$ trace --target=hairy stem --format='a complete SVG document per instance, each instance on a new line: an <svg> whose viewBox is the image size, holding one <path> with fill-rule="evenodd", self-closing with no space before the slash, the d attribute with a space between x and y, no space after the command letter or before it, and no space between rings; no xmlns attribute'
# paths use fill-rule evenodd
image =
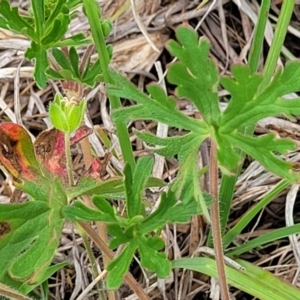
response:
<svg viewBox="0 0 300 300"><path fill-rule="evenodd" d="M212 232L213 242L216 256L216 260L218 272L218 276L220 287L222 300L230 300L229 293L225 271L225 266L224 261L222 241L220 219L219 207L218 190L218 167L217 163L216 154L217 150L215 141L211 140L210 165L210 170L209 175L210 179L210 183L209 190L210 188L210 193L214 198L214 200L211 208Z"/></svg>
<svg viewBox="0 0 300 300"><path fill-rule="evenodd" d="M95 243L111 261L114 257L114 253L110 250L106 244L101 238L87 223L83 222L78 222L81 227L87 232ZM124 277L124 278L133 291L135 292L138 297L138 299L145 300L150 300L150 298L145 292L134 278L129 272L127 272Z"/></svg>
<svg viewBox="0 0 300 300"><path fill-rule="evenodd" d="M22 300L30 300L33 299L26 296L21 294L17 291L1 283L0 284L0 295L7 297L11 299Z"/></svg>
<svg viewBox="0 0 300 300"><path fill-rule="evenodd" d="M83 0L84 6L89 21L92 34L94 41L95 47L98 53L101 70L103 74L104 81L109 84L114 84L114 82L109 74L109 64L110 60L105 39L99 18L101 16L98 3L94 0ZM135 165L135 161L130 140L128 131L125 122L119 123L119 122L115 124L117 133L119 140L122 153L124 161L129 163L134 170ZM121 106L121 102L119 98L114 96L109 96L109 98L112 109L116 109Z"/></svg>
<svg viewBox="0 0 300 300"><path fill-rule="evenodd" d="M69 186L73 186L74 184L73 168L72 163L71 151L70 144L70 133L66 133L65 131L64 135L65 149L66 162L68 175L69 185Z"/></svg>

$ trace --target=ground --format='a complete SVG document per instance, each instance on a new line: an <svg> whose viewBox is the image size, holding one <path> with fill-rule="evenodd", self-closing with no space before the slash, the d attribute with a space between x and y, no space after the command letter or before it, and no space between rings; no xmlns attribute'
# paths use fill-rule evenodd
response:
<svg viewBox="0 0 300 300"><path fill-rule="evenodd" d="M165 47L168 40L174 37L174 30L182 24L197 28L198 36L206 36L211 44L211 56L224 74L230 74L230 67L234 64L246 62L253 29L253 23L260 1L236 1L223 0L220 8L217 1L210 1L202 7L200 1L174 0L167 1L159 0L150 1L136 0L135 7L126 9L122 0L112 1L99 1L102 8L104 18L112 18L114 22L113 32L108 38L114 49L112 66L125 74L142 89L149 83L161 79L168 65L172 60ZM33 63L24 59L24 51L30 42L21 36L0 28L0 122L9 119L14 122L22 123L35 137L50 126L47 116L47 108L55 93L61 89L58 82L50 81L45 89L40 90L32 79ZM79 280L85 288L91 281L91 270L80 236L73 236L70 224L66 224L61 239L61 244L55 257L55 262L70 260L70 265L57 274L50 282L51 299L70 299ZM148 293L152 299L210 299L211 283L207 276L187 271L177 271L168 279L158 282L154 275L149 278L147 273L141 271L137 263L133 263L131 267L132 274L143 287L148 287ZM261 199L280 181L278 177L265 171L256 161L246 158L241 175L239 177L231 209L229 229L233 226L245 212ZM300 287L299 279L294 278L300 263L296 258L298 251L296 245L286 238L243 255L243 258L269 270L281 278ZM291 186L285 190L264 209L242 233L236 243L243 242L291 222L297 223L299 219L298 209L300 204L296 202L286 217L286 203L293 203L293 194L298 192L298 186L294 186L291 194ZM162 232L172 246L169 250L169 258L194 255L199 256L209 229L204 219L197 216L188 224L177 226L171 225ZM102 130L108 132L112 140L117 138L113 132L113 124L110 117L110 109L102 84L84 91L88 101L88 109L90 121L98 132ZM276 117L263 120L256 125L256 135L272 131L280 136L291 138L299 145L299 116L292 121ZM296 3L293 16L282 54L282 60L277 64L283 64L299 56L299 37L300 5ZM132 133L132 129L144 129L155 132L157 124L150 122L138 121L130 124L131 139L135 157L141 156L148 151L140 140ZM12 179L0 171L0 203L8 203L14 194L14 201L24 201L27 196L13 193ZM269 16L270 30L265 32L265 45L260 65L261 71L272 39L275 19L279 14L282 0L272 1L272 9ZM176 158L168 160L160 159L161 168L156 175L167 182L174 180L178 167ZM83 13L79 12L77 17L72 21L69 33L83 32L89 36L89 25ZM125 284L116 295L110 294L109 299L138 299ZM191 116L197 115L197 111L188 100L178 99L177 104L181 111ZM231 289L233 299L254 299L240 291ZM29 3L25 1L10 1L26 13ZM299 155L296 151L288 154L288 159L299 162ZM226 91L219 89L222 105L226 105ZM81 164L80 151L75 152L79 173ZM165 87L169 94L174 94L173 86L165 82ZM93 245L94 252L101 262L101 251ZM151 191L148 196L153 201L157 200L156 194ZM81 279L75 270L77 266L81 271ZM169 129L170 135L179 133ZM16 87L20 88L19 93L15 96ZM103 146L99 145L99 152L104 151ZM85 299L98 299L92 295ZM129 101L124 101L123 105L130 105ZM74 238L78 246L74 250ZM125 13L118 15L125 8ZM115 164L110 168L118 168ZM77 299L77 294L71 299Z"/></svg>

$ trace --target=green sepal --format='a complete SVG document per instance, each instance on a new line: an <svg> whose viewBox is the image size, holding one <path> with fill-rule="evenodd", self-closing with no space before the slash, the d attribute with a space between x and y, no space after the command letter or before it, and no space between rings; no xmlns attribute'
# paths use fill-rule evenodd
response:
<svg viewBox="0 0 300 300"><path fill-rule="evenodd" d="M60 105L55 102L51 102L49 106L49 117L52 124L55 128L63 132L69 132L69 126L66 114L65 114Z"/></svg>

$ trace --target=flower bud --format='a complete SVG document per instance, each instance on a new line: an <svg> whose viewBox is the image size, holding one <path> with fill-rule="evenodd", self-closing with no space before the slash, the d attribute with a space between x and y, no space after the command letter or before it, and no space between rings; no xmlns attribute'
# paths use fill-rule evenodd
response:
<svg viewBox="0 0 300 300"><path fill-rule="evenodd" d="M66 98L59 94L56 94L54 101L50 103L49 110L49 114L50 120L54 127L63 132L67 133L71 133L79 128L83 120L84 114L86 110L86 100L82 99L79 104L75 101L71 99Z"/></svg>

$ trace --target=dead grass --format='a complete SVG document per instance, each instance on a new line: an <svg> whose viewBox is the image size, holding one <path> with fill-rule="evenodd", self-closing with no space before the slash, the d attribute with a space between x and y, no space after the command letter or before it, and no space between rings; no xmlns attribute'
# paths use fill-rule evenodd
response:
<svg viewBox="0 0 300 300"><path fill-rule="evenodd" d="M174 37L174 29L181 24L189 24L194 27L200 26L198 33L208 37L212 45L211 54L222 73L230 73L229 67L233 64L244 62L247 56L258 5L256 1L223 0L220 6L212 1L198 10L199 1L186 1L136 0L134 10L125 7L125 0L109 1L100 1L105 17L115 18L114 30L108 40L114 47L113 67L127 74L141 89L149 82L162 78L167 65L171 60L164 47L168 39ZM0 28L0 122L9 119L14 122L22 123L34 136L51 125L47 117L47 107L58 87L56 82L50 82L46 89L40 91L32 80L33 63L23 60L24 52L29 43L24 37L15 35ZM66 224L61 240L61 244L55 257L55 262L70 260L70 265L59 272L51 282L51 299L76 299L91 281L91 269L80 236L72 234L71 224ZM210 299L218 299L218 293L211 288L215 286L206 276L187 271L177 270L167 280L159 280L138 267L138 263L132 263L131 272L145 289L152 299ZM255 162L248 162L238 181L233 202L229 227L233 226L240 217L279 182L279 178L267 172ZM271 271L282 278L300 287L300 281L296 276L300 263L299 245L296 236L290 241L286 239L244 255L250 261ZM296 201L298 187L291 187L270 204L263 211L239 237L235 242L240 243L274 229L299 220L298 209L299 205ZM177 226L172 224L164 229L163 234L168 245L168 252L171 259L193 255L198 256L205 241L209 229L202 217L194 217L189 224ZM96 130L106 130L113 141L117 141L104 90L101 85L85 91L88 100L89 120ZM299 145L300 127L297 121L293 122L279 118L267 118L258 123L256 132L260 134L271 130L280 136L289 137ZM178 168L176 160L167 160L157 156L154 175L170 182L176 175ZM294 16L285 47L294 55L298 56L300 8L296 4ZM8 203L14 192L11 179L0 172L0 203ZM169 129L162 125L138 121L131 124L130 129L144 129L156 132L163 137ZM72 21L70 34L81 32L89 34L87 20L80 11L77 18ZM116 294L110 294L109 299L138 299L125 284ZM178 105L183 112L190 115L198 115L196 110L187 100L178 100ZM131 138L136 157L148 151L132 133ZM98 155L103 155L106 150L95 135L92 143ZM232 291L232 299L253 299L239 291ZM281 0L272 3L272 15L277 17ZM267 45L272 41L273 30L270 22L266 35ZM21 9L27 10L28 1L11 1ZM288 160L300 161L297 151L289 154ZM122 161L113 160L111 168L122 169ZM99 265L101 265L101 251L94 246ZM154 192L148 195L154 204L157 196ZM79 149L77 160L80 167L81 158ZM17 87L19 89L18 98L13 95ZM17 201L24 201L25 197L18 195ZM171 93L175 92L166 84L165 88ZM93 299L97 298L91 293L86 299ZM226 95L225 91L220 90L220 95ZM115 148L120 155L117 142ZM260 69L264 66L262 58Z"/></svg>

